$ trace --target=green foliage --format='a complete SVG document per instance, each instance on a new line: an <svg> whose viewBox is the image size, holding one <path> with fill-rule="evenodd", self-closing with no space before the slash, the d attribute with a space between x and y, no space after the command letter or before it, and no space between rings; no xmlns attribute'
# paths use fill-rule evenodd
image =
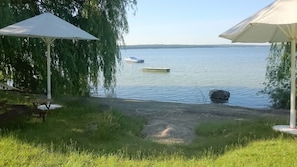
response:
<svg viewBox="0 0 297 167"><path fill-rule="evenodd" d="M120 58L119 44L123 43L123 34L128 33L127 10L134 9L137 0L76 0L72 1L64 0L5 0L0 2L0 28L34 16L44 12L50 12L97 37L99 41L83 41L61 40L55 40L51 47L52 90L54 95L62 94L88 95L90 91L90 85L96 86L101 82L106 89L114 87L116 82L115 76L117 63L120 63ZM6 37L0 36L0 68L1 80L13 80L17 87L21 87L36 92L46 92L46 47L44 43L41 39Z"/></svg>
<svg viewBox="0 0 297 167"><path fill-rule="evenodd" d="M270 54L267 60L266 79L264 93L267 93L270 97L273 103L274 107L279 108L289 108L290 102L290 69L291 65L290 61L291 57L291 43L287 42L289 43L275 43L271 45Z"/></svg>

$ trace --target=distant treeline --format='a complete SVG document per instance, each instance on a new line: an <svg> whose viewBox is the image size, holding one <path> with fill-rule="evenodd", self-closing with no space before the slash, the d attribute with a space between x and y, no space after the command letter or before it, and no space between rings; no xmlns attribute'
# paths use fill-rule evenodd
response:
<svg viewBox="0 0 297 167"><path fill-rule="evenodd" d="M176 44L172 45L160 44L154 44L150 45L129 45L121 46L121 49L151 49L174 48L206 48L229 47L266 47L270 45L266 44L268 45L259 45L235 44L225 44L207 45L188 45Z"/></svg>

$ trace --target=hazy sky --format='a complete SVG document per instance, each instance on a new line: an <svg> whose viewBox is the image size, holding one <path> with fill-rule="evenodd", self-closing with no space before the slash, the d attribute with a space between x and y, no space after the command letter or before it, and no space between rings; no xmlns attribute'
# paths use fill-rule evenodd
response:
<svg viewBox="0 0 297 167"><path fill-rule="evenodd" d="M136 15L133 15L133 11L129 11L128 19L129 25L129 33L125 37L125 42L127 45L142 44L225 44L231 43L229 40L217 37L222 33L236 24L273 2L275 0L197 0L138 0Z"/></svg>

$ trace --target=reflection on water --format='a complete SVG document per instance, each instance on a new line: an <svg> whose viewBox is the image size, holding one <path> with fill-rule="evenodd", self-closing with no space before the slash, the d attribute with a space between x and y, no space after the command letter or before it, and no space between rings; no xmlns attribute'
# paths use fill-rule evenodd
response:
<svg viewBox="0 0 297 167"><path fill-rule="evenodd" d="M263 82L265 81L266 58L269 53L269 46L262 47L223 47L201 48L178 48L156 49L132 49L122 50L122 58L133 56L143 59L145 62L140 64L122 63L119 68L117 76L117 86L115 89L115 96L119 98L126 98L172 102L189 103L197 103L202 104L211 102L208 95L209 91L213 89L221 89L229 91L231 94L228 104L235 106L240 106L256 108L264 108L270 105L267 95L257 93L264 88ZM139 69L145 67L163 67L170 68L170 73L157 73L143 72ZM105 96L103 89L99 87L99 96Z"/></svg>

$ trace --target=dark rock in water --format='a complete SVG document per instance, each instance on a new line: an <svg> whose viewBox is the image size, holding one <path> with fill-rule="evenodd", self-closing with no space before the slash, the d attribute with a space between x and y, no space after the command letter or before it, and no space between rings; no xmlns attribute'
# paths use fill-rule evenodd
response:
<svg viewBox="0 0 297 167"><path fill-rule="evenodd" d="M210 98L212 102L217 103L223 103L228 102L228 101L230 97L230 93L229 91L221 90L211 90L209 93Z"/></svg>

